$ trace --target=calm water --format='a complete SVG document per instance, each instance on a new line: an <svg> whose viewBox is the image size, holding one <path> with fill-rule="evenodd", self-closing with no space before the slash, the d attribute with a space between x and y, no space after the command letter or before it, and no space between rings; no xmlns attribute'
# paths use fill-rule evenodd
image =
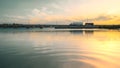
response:
<svg viewBox="0 0 120 68"><path fill-rule="evenodd" d="M24 32L18 31L12 31L14 32L4 31L0 32L0 68L120 68L120 31L116 30L99 30L95 31L89 30L87 31L71 31L45 32L28 32L22 31Z"/></svg>

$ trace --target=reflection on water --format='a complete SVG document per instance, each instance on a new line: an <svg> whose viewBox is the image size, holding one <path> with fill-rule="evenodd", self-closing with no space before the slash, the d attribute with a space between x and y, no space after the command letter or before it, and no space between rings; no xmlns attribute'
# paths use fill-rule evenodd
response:
<svg viewBox="0 0 120 68"><path fill-rule="evenodd" d="M68 31L72 33L70 34L83 34L84 31L82 30L72 30Z"/></svg>
<svg viewBox="0 0 120 68"><path fill-rule="evenodd" d="M120 31L114 30L115 31L111 30L104 31L100 30L96 31L92 30L83 30L85 31L79 30L73 31L47 32L0 32L0 68L120 68L120 62L119 64L120 58L120 54L119 56L120 50Z"/></svg>
<svg viewBox="0 0 120 68"><path fill-rule="evenodd" d="M75 34L88 35L93 35L94 31L95 30L72 30L68 31L72 33L70 34Z"/></svg>

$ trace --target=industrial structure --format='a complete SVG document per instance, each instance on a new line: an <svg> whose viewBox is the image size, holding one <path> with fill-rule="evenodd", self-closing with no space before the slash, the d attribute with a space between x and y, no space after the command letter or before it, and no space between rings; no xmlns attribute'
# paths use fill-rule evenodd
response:
<svg viewBox="0 0 120 68"><path fill-rule="evenodd" d="M72 26L83 26L83 22L74 22L68 25Z"/></svg>

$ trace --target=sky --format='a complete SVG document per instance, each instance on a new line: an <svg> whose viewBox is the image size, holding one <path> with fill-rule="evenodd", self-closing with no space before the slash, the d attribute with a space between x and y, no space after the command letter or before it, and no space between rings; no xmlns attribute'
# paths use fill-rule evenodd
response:
<svg viewBox="0 0 120 68"><path fill-rule="evenodd" d="M120 7L119 9L120 4L120 0L0 0L0 23L13 23L30 24L68 24L74 22L82 22L80 21L87 22L93 22L95 24L120 24Z"/></svg>

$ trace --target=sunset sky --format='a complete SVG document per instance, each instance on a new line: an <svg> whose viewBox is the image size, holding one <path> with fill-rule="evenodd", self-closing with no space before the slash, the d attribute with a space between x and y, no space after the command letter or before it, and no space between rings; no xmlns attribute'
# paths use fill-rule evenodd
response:
<svg viewBox="0 0 120 68"><path fill-rule="evenodd" d="M20 23L24 24L28 23L33 24L68 24L72 22L77 22L82 21L86 22L88 19L88 22L94 22L96 24L120 24L120 0L0 0L0 23Z"/></svg>

